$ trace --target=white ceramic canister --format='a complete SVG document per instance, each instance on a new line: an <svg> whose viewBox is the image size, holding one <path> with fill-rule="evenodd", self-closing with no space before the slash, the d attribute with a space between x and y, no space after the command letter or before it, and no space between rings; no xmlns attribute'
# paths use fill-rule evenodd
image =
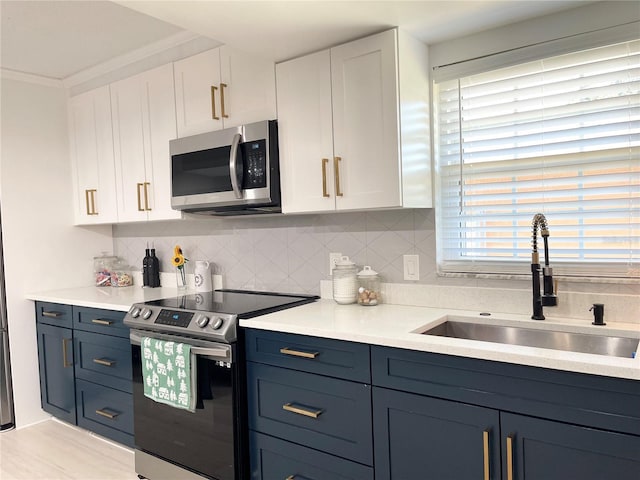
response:
<svg viewBox="0 0 640 480"><path fill-rule="evenodd" d="M350 304L355 303L357 299L358 289L357 276L356 278L357 269L356 265L350 260L348 256L342 256L340 260L335 265L332 272L333 278L333 299L339 304Z"/></svg>
<svg viewBox="0 0 640 480"><path fill-rule="evenodd" d="M211 273L210 264L208 261L200 260L195 260L194 277L195 291L213 291L212 281L212 277Z"/></svg>

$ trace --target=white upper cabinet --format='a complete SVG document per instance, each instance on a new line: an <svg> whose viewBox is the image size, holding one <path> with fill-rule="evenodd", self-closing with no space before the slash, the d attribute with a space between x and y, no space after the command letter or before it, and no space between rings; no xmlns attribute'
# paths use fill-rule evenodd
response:
<svg viewBox="0 0 640 480"><path fill-rule="evenodd" d="M74 223L80 225L118 222L117 210L110 102L109 87L105 86L71 98L68 105L73 183L74 189Z"/></svg>
<svg viewBox="0 0 640 480"><path fill-rule="evenodd" d="M171 196L170 175L171 161L169 151L169 140L176 137L176 121L172 64L168 64L115 83L111 85L111 99L113 122L113 136L119 221L124 222L181 218L180 212L171 209L170 200Z"/></svg>
<svg viewBox="0 0 640 480"><path fill-rule="evenodd" d="M177 127L178 137L187 136L258 121L276 118L275 63L244 54L225 45L184 59L174 63L176 98Z"/></svg>
<svg viewBox="0 0 640 480"><path fill-rule="evenodd" d="M432 206L430 163L428 59L426 46L396 30L392 30L277 65L277 92L283 209L284 213Z"/></svg>

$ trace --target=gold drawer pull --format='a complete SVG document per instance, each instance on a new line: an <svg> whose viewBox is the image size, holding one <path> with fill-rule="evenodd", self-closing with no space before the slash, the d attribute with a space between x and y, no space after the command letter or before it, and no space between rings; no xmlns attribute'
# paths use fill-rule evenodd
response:
<svg viewBox="0 0 640 480"><path fill-rule="evenodd" d="M483 452L484 474L484 480L490 480L489 454L489 436L490 430L484 430L483 433Z"/></svg>
<svg viewBox="0 0 640 480"><path fill-rule="evenodd" d="M145 211L142 205L141 193L141 189L144 187L144 183L137 183L137 188L136 186L137 192L137 210L143 212L141 211Z"/></svg>
<svg viewBox="0 0 640 480"><path fill-rule="evenodd" d="M338 156L337 156L335 157L334 158L334 177L336 196L343 196L340 185L340 175L339 164L342 160L342 158Z"/></svg>
<svg viewBox="0 0 640 480"><path fill-rule="evenodd" d="M228 116L226 113L225 106L225 88L229 86L228 85L224 83L220 83L220 94L221 112L221 116L224 118L228 118Z"/></svg>
<svg viewBox="0 0 640 480"><path fill-rule="evenodd" d="M73 367L73 362L68 363L67 361L68 355L67 342L71 342L73 340L68 338L63 338L62 341L62 346L63 364L63 368Z"/></svg>
<svg viewBox="0 0 640 480"><path fill-rule="evenodd" d="M111 360L102 359L98 358L94 358L93 361L94 363L105 366L109 367L113 366L116 362Z"/></svg>
<svg viewBox="0 0 640 480"><path fill-rule="evenodd" d="M507 445L507 480L513 480L513 435L508 435L506 439Z"/></svg>
<svg viewBox="0 0 640 480"><path fill-rule="evenodd" d="M292 403L285 403L282 408L287 411L312 418L317 419L324 410L322 409L309 410L304 408L294 406Z"/></svg>
<svg viewBox="0 0 640 480"><path fill-rule="evenodd" d="M97 414L110 419L114 419L120 414L118 413L112 413L107 411L103 409L99 409L94 412Z"/></svg>
<svg viewBox="0 0 640 480"><path fill-rule="evenodd" d="M104 325L111 326L114 322L110 320L98 319L92 319L91 322L95 324Z"/></svg>
<svg viewBox="0 0 640 480"><path fill-rule="evenodd" d="M217 92L217 87L215 86L211 86L211 105L212 119L214 120L218 120L221 118L220 117L216 115L215 96L216 90Z"/></svg>
<svg viewBox="0 0 640 480"><path fill-rule="evenodd" d="M57 318L63 315L61 312L53 311L42 311L42 316L46 317Z"/></svg>
<svg viewBox="0 0 640 480"><path fill-rule="evenodd" d="M323 158L322 161L322 185L323 197L330 197L330 196L327 190L327 174L326 170L329 159L327 158Z"/></svg>
<svg viewBox="0 0 640 480"><path fill-rule="evenodd" d="M295 350L293 350L287 347L285 347L280 349L280 353L287 355L300 357L313 359L317 357L319 354L319 352L307 352Z"/></svg>

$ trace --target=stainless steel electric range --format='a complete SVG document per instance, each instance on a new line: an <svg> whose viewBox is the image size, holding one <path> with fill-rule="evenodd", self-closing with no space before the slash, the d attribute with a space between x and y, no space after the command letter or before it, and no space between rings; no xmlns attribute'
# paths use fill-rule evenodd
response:
<svg viewBox="0 0 640 480"><path fill-rule="evenodd" d="M140 478L157 479L188 479L243 480L249 477L246 409L246 383L242 333L237 321L313 302L320 297L315 296L234 290L218 290L209 292L190 294L133 305L125 317L124 323L131 327L130 337L132 350L135 458L136 471ZM144 337L189 344L194 355L196 375L195 387L196 403L194 412L159 403L144 395L141 350L141 343Z"/></svg>

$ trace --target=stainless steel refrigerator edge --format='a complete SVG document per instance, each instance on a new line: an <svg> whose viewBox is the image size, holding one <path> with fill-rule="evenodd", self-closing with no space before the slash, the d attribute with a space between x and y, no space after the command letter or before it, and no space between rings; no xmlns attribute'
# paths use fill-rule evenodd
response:
<svg viewBox="0 0 640 480"><path fill-rule="evenodd" d="M7 314L5 290L4 265L2 246L1 219L0 222L0 432L14 428L14 413L12 389L11 367L10 362L7 322Z"/></svg>

